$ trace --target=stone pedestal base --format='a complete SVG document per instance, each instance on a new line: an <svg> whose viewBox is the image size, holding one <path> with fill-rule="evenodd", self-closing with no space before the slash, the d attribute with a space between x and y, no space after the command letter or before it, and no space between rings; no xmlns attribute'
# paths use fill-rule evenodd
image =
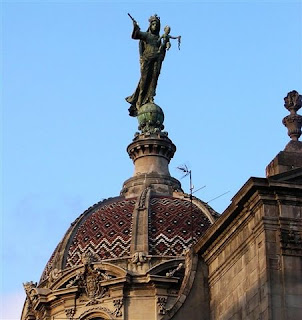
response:
<svg viewBox="0 0 302 320"><path fill-rule="evenodd" d="M281 151L270 163L266 168L266 177L274 176L275 175L295 169L300 168L302 167L302 152L299 151L297 152Z"/></svg>
<svg viewBox="0 0 302 320"><path fill-rule="evenodd" d="M172 195L174 191L182 191L180 181L170 176L168 165L176 150L176 147L168 137L166 133L161 132L159 133L148 133L138 134L134 139L132 143L128 146L127 151L134 164L134 176L124 182L121 194L127 198L136 196L142 192L146 187L152 187L153 193L161 194Z"/></svg>

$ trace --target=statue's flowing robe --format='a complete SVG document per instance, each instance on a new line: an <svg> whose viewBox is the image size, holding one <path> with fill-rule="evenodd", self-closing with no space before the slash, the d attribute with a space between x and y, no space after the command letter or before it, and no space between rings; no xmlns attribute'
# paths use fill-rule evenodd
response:
<svg viewBox="0 0 302 320"><path fill-rule="evenodd" d="M131 116L136 116L138 111L141 106L149 102L153 102L154 98L156 94L156 89L157 83L161 68L162 62L165 56L165 50L160 51L161 40L159 35L152 34L150 31L145 32L141 32L139 26L135 24L132 36L133 39L140 39L140 65L141 77L139 81L138 85L134 93L130 96L126 98L126 101L130 103L131 107L129 108L129 112Z"/></svg>

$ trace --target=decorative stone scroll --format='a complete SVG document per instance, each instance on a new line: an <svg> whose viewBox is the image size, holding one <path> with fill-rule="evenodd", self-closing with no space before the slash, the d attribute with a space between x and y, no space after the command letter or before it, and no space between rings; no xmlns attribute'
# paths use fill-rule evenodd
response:
<svg viewBox="0 0 302 320"><path fill-rule="evenodd" d="M48 282L49 282L48 286L49 286L55 282L61 275L62 274L62 270L60 270L56 268L55 268L51 270L48 278Z"/></svg>

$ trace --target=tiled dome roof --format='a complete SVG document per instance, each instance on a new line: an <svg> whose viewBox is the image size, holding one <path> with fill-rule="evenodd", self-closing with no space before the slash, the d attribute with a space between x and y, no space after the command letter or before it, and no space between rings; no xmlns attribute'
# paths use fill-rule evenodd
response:
<svg viewBox="0 0 302 320"><path fill-rule="evenodd" d="M209 219L193 202L191 207L191 201L165 196L156 196L150 199L149 226L149 238L150 254L155 255L179 255L183 253L184 249L188 248L192 241L192 235L195 240L199 238L211 224Z"/></svg>
<svg viewBox="0 0 302 320"><path fill-rule="evenodd" d="M67 267L72 267L80 263L82 254L89 251L93 253L98 260L121 257L130 255L130 250L132 214L136 202L135 199L116 199L114 202L104 203L97 207L78 223L70 238L66 248L63 265L65 269Z"/></svg>
<svg viewBox="0 0 302 320"><path fill-rule="evenodd" d="M132 234L132 225L133 213L137 205L138 198L132 198L116 197L98 203L87 210L73 223L58 246L55 250L45 268L40 281L45 280L53 268L62 269L74 267L81 264L81 256L85 253L91 252L98 261L103 260L129 257ZM198 240L206 230L212 223L211 216L215 215L214 211L204 203L194 198L192 203L187 199L168 196L152 195L149 200L148 227L149 255L158 256L175 256L180 255L192 244L192 234L194 240Z"/></svg>

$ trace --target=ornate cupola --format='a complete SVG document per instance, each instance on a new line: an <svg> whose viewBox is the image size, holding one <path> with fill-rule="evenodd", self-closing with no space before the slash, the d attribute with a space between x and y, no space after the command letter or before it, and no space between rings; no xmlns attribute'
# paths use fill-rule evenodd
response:
<svg viewBox="0 0 302 320"><path fill-rule="evenodd" d="M29 282L24 285L27 296L22 315L22 320L59 319L81 320L106 319L135 320L172 319L181 307L189 294L197 267L197 258L190 250L192 246L214 222L218 214L204 202L183 192L180 182L169 174L169 163L177 149L164 130L164 112L154 101L155 93L160 69L165 57L166 51L171 46L170 39L177 38L180 42L180 37L169 36L170 28L166 27L164 35L160 36L160 18L155 14L149 20L149 29L143 33L134 19L132 38L140 40L140 51L141 77L134 94L126 99L131 105L129 109L130 115L138 118L138 131L126 150L134 164L134 175L124 182L120 195L100 202L87 209L73 222L50 258L43 272L39 283Z"/></svg>

